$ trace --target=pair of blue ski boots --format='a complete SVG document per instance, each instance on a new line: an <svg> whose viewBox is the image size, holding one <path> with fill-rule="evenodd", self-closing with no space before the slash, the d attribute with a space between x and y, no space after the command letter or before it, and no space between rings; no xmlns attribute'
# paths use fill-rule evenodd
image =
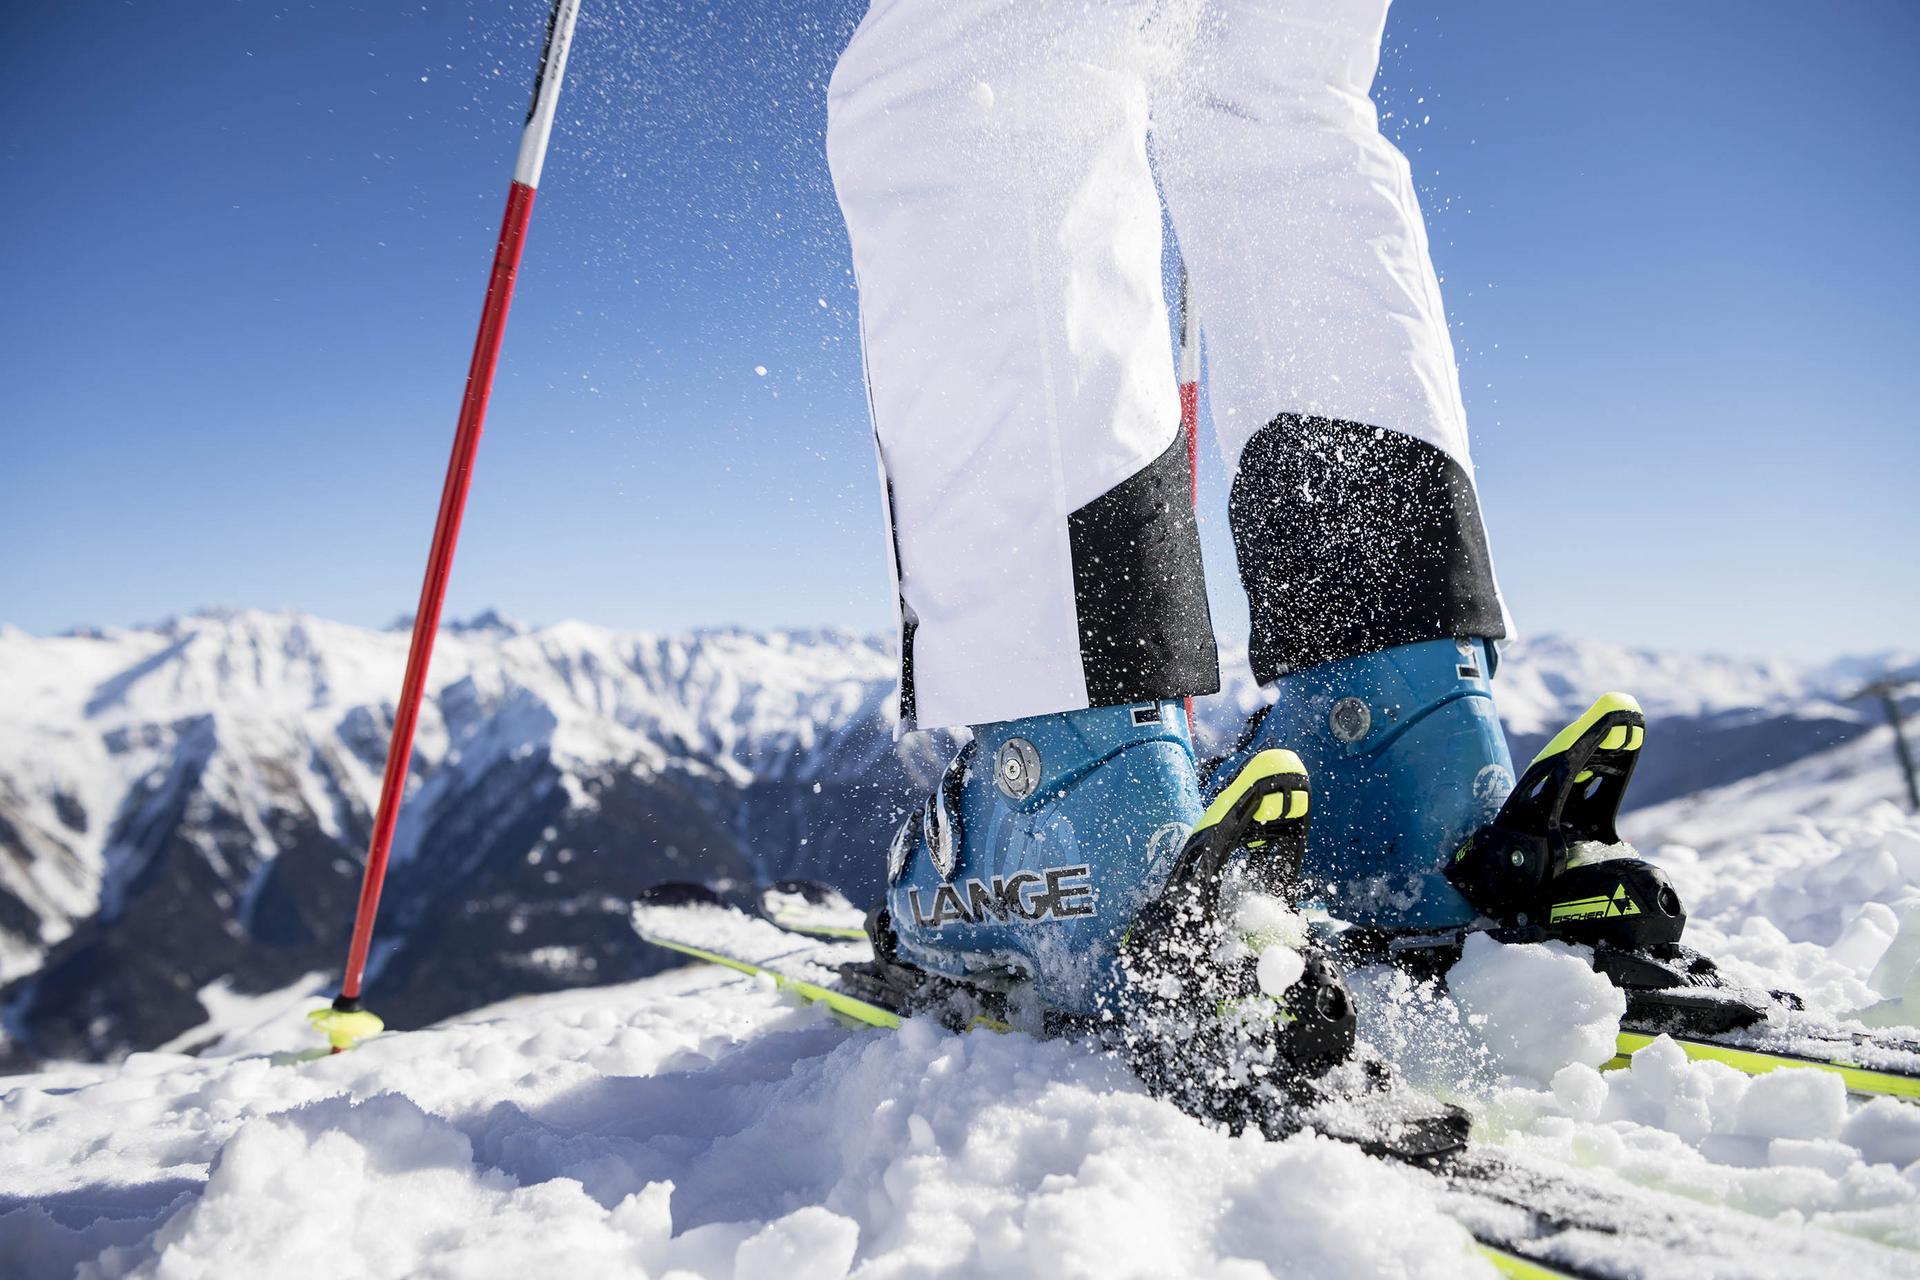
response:
<svg viewBox="0 0 1920 1280"><path fill-rule="evenodd" d="M1187 1041L1252 1016L1271 1066L1313 1070L1343 1059L1354 1045L1354 1014L1335 957L1454 948L1472 928L1601 944L1623 952L1677 942L1685 916L1662 872L1620 851L1613 820L1646 732L1633 698L1609 693L1545 747L1517 783L1489 685L1497 655L1489 641L1440 639L1342 659L1281 676L1270 704L1225 757L1199 765L1181 701L1142 702L977 726L924 806L909 814L890 845L887 894L868 919L878 962L923 983L1036 1003L1047 1018L1111 1028L1159 1023ZM1225 908L1250 890L1279 901L1290 958L1263 964L1260 915Z"/></svg>

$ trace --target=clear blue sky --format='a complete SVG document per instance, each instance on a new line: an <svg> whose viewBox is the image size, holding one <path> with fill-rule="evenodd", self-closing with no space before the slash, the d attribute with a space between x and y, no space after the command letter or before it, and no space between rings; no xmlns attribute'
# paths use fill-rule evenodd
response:
<svg viewBox="0 0 1920 1280"><path fill-rule="evenodd" d="M1905 0L1819 5L1772 0L1543 4L1536 0L1400 0L1377 93L1420 183L1458 343L1497 567L1522 626L1646 644L1808 654L1911 644L1920 636L1920 444L1920 233L1920 8ZM411 610L540 27L544 0L181 1L6 5L0 25L6 300L0 308L0 620L35 630L150 620L206 603L296 608L375 625ZM889 627L890 608L845 244L823 159L824 85L858 2L587 0L460 551L450 609L653 628L730 623ZM1222 627L1243 627L1216 472L1206 477L1207 550Z"/></svg>

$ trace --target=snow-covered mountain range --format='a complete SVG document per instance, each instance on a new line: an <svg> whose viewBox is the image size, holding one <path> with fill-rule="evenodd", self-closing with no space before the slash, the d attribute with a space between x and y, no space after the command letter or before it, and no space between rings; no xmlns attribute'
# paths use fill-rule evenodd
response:
<svg viewBox="0 0 1920 1280"><path fill-rule="evenodd" d="M949 744L921 736L894 745L888 642L834 631L630 634L573 622L533 630L490 614L447 628L437 650L374 961L379 1008L396 1025L414 1025L516 994L645 976L661 962L633 945L624 910L634 891L665 878L749 881L802 874L834 882L858 901L873 894L889 829L937 769ZM0 961L8 1055L96 1057L170 1041L205 1021L202 990L222 979L242 993L276 988L339 964L408 637L287 613L207 611L151 627L39 637L0 626ZM1652 653L1548 636L1509 647L1499 674L1500 703L1517 752L1528 751L1605 688L1634 690L1656 722L1634 795L1648 805L1749 776L1853 739L1878 724L1879 709L1840 701L1865 676L1912 660L1891 654L1819 664ZM1226 689L1200 706L1202 738L1224 743L1261 698L1239 653L1225 654Z"/></svg>

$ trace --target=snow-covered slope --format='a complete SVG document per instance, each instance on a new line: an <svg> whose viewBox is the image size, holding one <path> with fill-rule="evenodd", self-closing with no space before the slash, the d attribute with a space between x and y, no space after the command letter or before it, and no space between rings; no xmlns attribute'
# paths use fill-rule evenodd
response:
<svg viewBox="0 0 1920 1280"><path fill-rule="evenodd" d="M381 931L383 1009L410 1024L509 994L640 976L651 969L625 946L624 900L659 878L750 879L799 874L830 880L861 900L874 890L886 835L944 756L941 742L892 743L891 663L885 642L835 632L624 634L575 622L531 630L489 614L446 629L437 651ZM218 980L238 999L338 964L407 642L404 630L368 631L296 614L204 612L153 627L40 638L0 626L0 981L17 980L5 999L13 1051L87 1057L168 1042L205 1019L200 991ZM1867 732L1878 712L1832 700L1890 656L1821 666L1643 653L1549 637L1511 647L1499 675L1503 712L1522 752L1608 687L1633 688L1657 719L1634 794L1653 802L1732 780ZM1203 739L1227 742L1259 698L1239 653L1225 654L1226 690L1200 705Z"/></svg>
<svg viewBox="0 0 1920 1280"><path fill-rule="evenodd" d="M1669 871L1691 914L1689 941L1717 956L1735 979L1801 992L1829 1008L1860 1009L1885 996L1894 1002L1876 1021L1920 1022L1920 819L1906 810L1904 782L1895 762L1890 729L1881 728L1858 740L1758 775L1635 813L1623 825L1624 833ZM1887 954L1895 937L1904 937L1909 958Z"/></svg>
<svg viewBox="0 0 1920 1280"><path fill-rule="evenodd" d="M391 701L407 647L405 631L372 632L293 614L205 612L150 628L41 638L0 627L0 778L12 818L33 831L55 832L66 858L8 864L0 884L49 918L48 936L92 909L100 885L113 907L118 886L139 873L114 824L131 792L163 788L154 771L187 755L273 759L286 774L239 779L253 792L236 803L287 791L304 803L327 836L337 838L376 793ZM834 731L873 716L891 665L879 643L841 634L712 632L680 637L625 636L574 622L532 632L486 614L450 628L438 643L416 749L416 773L428 778L542 745L562 768L594 768L612 759L656 770L694 760L730 782L818 773L825 761L854 764L835 751ZM403 828L394 853L402 862L417 851L421 823ZM263 858L273 856L273 833L253 830Z"/></svg>
<svg viewBox="0 0 1920 1280"><path fill-rule="evenodd" d="M519 999L333 1057L299 1061L284 1052L307 1042L296 1001L234 1009L219 1051L198 1057L142 1052L115 1066L71 1065L0 1082L0 1252L10 1276L272 1275L278 1277L732 1276L737 1278L1195 1276L1488 1277L1433 1183L1308 1134L1276 1144L1206 1128L1144 1093L1119 1062L1071 1044L981 1033L960 1038L922 1020L898 1034L851 1029L757 981L704 965L629 984ZM1478 1135L1532 1161L1730 1207L1749 1226L1722 1255L1683 1274L1912 1276L1920 1259L1920 1108L1901 1102L1849 1103L1836 1078L1795 1071L1753 1080L1656 1045L1620 1074L1548 1057L1558 1023L1541 1016L1594 975L1539 948L1492 948L1461 991L1521 991L1521 1000L1374 995L1366 1029L1403 1053L1407 1021L1453 1028L1448 1086L1475 1109ZM1776 871L1813 869L1832 831L1817 824L1785 840ZM1590 1243L1655 1275L1675 1273L1629 1234ZM1811 945L1863 984L1875 957ZM1884 829L1916 840L1920 824L1895 814ZM1410 1069L1433 1076L1432 1035Z"/></svg>

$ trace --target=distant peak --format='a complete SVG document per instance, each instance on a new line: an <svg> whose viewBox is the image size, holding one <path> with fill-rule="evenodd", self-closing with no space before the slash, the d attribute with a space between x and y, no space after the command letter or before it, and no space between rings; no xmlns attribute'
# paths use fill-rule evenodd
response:
<svg viewBox="0 0 1920 1280"><path fill-rule="evenodd" d="M529 629L526 625L518 621L504 616L495 609L489 608L478 613L467 619L442 623L442 630L460 635L480 633L502 635L524 635ZM404 624L410 628L413 622L410 616Z"/></svg>
<svg viewBox="0 0 1920 1280"><path fill-rule="evenodd" d="M205 604L187 611L171 615L156 623L136 624L135 630L148 631L174 639L211 627L228 627L238 623L247 623L272 616L263 611L222 604Z"/></svg>

